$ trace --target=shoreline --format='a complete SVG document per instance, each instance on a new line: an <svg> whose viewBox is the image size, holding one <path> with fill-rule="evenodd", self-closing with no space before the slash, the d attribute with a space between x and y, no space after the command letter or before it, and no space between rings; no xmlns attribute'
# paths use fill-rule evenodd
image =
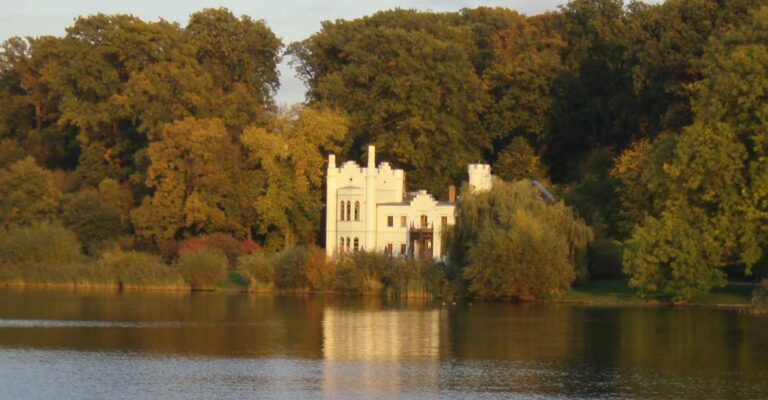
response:
<svg viewBox="0 0 768 400"><path fill-rule="evenodd" d="M306 290L253 290L242 287L218 287L198 289L194 289L188 286L170 285L134 285L102 284L48 283L36 283L12 281L0 281L0 288L17 289L87 291L116 292L173 292L178 293L187 292L191 294L198 293L236 293L250 295L309 296L352 297L364 297L381 296L381 293L348 293L327 291L317 292ZM600 298L599 294L591 298L577 299L567 299L575 293L584 294L584 290L578 291L571 289L562 299L543 300L524 302L518 302L507 300L478 299L472 300L461 297L454 297L454 300L459 300L463 303L476 301L480 302L501 303L536 304L558 304L602 307L643 308L696 308L729 309L758 314L768 314L768 310L763 310L754 306L749 301L735 302L707 302L695 301L678 304L655 299L647 300L636 297L629 297L625 299L614 299ZM432 301L437 302L443 301L439 298L403 296L399 299Z"/></svg>

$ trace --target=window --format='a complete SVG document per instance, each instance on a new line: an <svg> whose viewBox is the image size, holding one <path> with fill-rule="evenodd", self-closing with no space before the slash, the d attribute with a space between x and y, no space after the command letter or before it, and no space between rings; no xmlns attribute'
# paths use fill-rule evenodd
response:
<svg viewBox="0 0 768 400"><path fill-rule="evenodd" d="M349 221L351 220L351 203L352 202L348 201L346 203L346 220Z"/></svg>
<svg viewBox="0 0 768 400"><path fill-rule="evenodd" d="M350 249L350 239L348 236L346 239L346 250L349 251Z"/></svg>
<svg viewBox="0 0 768 400"><path fill-rule="evenodd" d="M359 249L359 239L360 238L356 237L354 239L354 251L358 251Z"/></svg>
<svg viewBox="0 0 768 400"><path fill-rule="evenodd" d="M345 211L345 203L346 202L342 201L340 203L340 221L344 221ZM342 241L343 243L343 240Z"/></svg>
<svg viewBox="0 0 768 400"><path fill-rule="evenodd" d="M420 220L422 229L423 228L427 228L428 226L428 219L426 215L421 215Z"/></svg>
<svg viewBox="0 0 768 400"><path fill-rule="evenodd" d="M360 205L359 201L356 201L354 205L354 220L356 221L360 221Z"/></svg>
<svg viewBox="0 0 768 400"><path fill-rule="evenodd" d="M385 245L385 249L384 251L386 255L392 256L393 252L393 245L392 243L388 243Z"/></svg>
<svg viewBox="0 0 768 400"><path fill-rule="evenodd" d="M446 227L448 223L448 217L446 216L441 216L441 227Z"/></svg>
<svg viewBox="0 0 768 400"><path fill-rule="evenodd" d="M407 227L407 217L405 216L401 216L400 219L400 227L404 228Z"/></svg>
<svg viewBox="0 0 768 400"><path fill-rule="evenodd" d="M387 226L389 227L393 227L394 225L394 217L392 216L387 216Z"/></svg>
<svg viewBox="0 0 768 400"><path fill-rule="evenodd" d="M344 238L343 235L340 239L339 244L339 252L342 253L344 252Z"/></svg>
<svg viewBox="0 0 768 400"><path fill-rule="evenodd" d="M401 243L400 246L400 255L405 256L407 251L407 245L405 243Z"/></svg>

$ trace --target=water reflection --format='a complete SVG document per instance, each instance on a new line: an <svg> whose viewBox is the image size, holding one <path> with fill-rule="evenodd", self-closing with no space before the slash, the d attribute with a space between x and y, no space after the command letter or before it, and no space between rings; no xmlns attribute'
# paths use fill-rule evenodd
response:
<svg viewBox="0 0 768 400"><path fill-rule="evenodd" d="M79 398L79 389L65 389L71 382L108 387L101 397L116 397L109 390L133 392L128 382L139 382L139 387L163 388L163 379L172 379L175 393L208 393L214 398L218 392L202 390L200 384L239 388L239 393L261 397L289 392L294 397L318 396L335 397L429 397L438 393L453 397L516 395L549 398L766 398L768 384L768 319L726 310L687 308L619 308L481 303L447 306L430 303L392 303L373 298L262 296L225 293L134 293L1 290L0 295L0 387L12 387L20 397L47 397L30 383L42 375L64 386L65 397ZM126 371L125 365L135 366L136 370Z"/></svg>

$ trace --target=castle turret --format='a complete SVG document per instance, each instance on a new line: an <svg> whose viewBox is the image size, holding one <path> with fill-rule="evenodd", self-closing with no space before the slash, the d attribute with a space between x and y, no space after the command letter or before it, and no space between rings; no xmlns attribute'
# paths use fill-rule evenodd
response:
<svg viewBox="0 0 768 400"><path fill-rule="evenodd" d="M367 154L368 158L366 178L365 197L365 219L364 223L365 229L365 249L369 251L376 251L376 173L377 171L375 163L375 146L369 144Z"/></svg>
<svg viewBox="0 0 768 400"><path fill-rule="evenodd" d="M331 153L328 157L327 180L326 185L327 189L326 200L326 236L325 240L326 246L326 254L330 257L334 255L337 247L337 203L337 180L338 170L336 167L335 155Z"/></svg>
<svg viewBox="0 0 768 400"><path fill-rule="evenodd" d="M487 164L468 164L469 183L470 187L473 191L483 191L490 190L492 184L491 167Z"/></svg>

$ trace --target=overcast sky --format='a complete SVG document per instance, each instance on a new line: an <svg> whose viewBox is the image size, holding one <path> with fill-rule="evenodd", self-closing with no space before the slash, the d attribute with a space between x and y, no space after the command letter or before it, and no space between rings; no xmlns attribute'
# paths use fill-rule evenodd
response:
<svg viewBox="0 0 768 400"><path fill-rule="evenodd" d="M21 0L0 0L0 42L14 36L63 35L66 27L71 26L76 17L100 12L109 14L120 13L132 14L147 21L162 19L177 22L184 26L190 14L208 7L227 7L237 15L246 14L255 19L263 19L285 44L305 38L320 29L320 22L325 20L350 19L397 7L439 11L455 11L465 7L490 6L503 6L529 15L555 9L566 0L487 0L483 1L457 0L380 0L376 1L356 0L235 0L226 1L182 0ZM303 102L305 88L284 61L279 68L281 75L281 87L277 95L278 104Z"/></svg>

